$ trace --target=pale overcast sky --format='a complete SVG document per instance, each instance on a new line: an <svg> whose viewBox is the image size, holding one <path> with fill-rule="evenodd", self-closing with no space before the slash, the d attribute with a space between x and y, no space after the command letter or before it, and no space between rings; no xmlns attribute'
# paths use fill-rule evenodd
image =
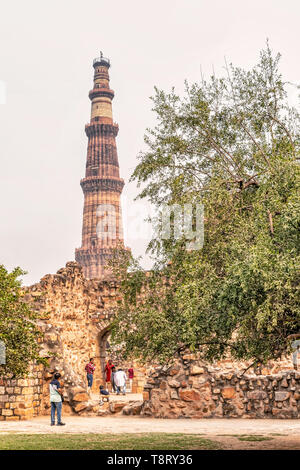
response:
<svg viewBox="0 0 300 470"><path fill-rule="evenodd" d="M127 182L135 166L138 152L143 149L143 133L154 122L149 98L155 85L168 91L173 85L182 92L184 79L197 82L200 78L200 64L205 75L211 74L213 65L217 75L222 71L225 57L234 64L249 68L255 64L268 37L273 50L282 52L281 68L286 80L300 83L299 46L300 0L253 0L249 2L237 0L151 0L106 1L100 0L53 0L49 2L41 0L0 1L0 158L0 193L1 199L0 262L10 269L18 264L29 272L24 280L25 284L36 282L45 274L55 272L67 262L74 259L74 248L81 246L81 233L83 197L79 182L84 175L87 143L84 128L90 117L90 104L88 93L92 86L93 73L92 60L102 50L111 60L111 88L115 90L113 105L114 120L119 123L120 130L117 141L121 175ZM140 211L132 200L138 191L134 183L124 187L124 223L127 228L127 244L136 256L144 253L147 241L132 224L129 218ZM3 95L4 83L6 87L6 104ZM149 267L149 261L145 260L145 266Z"/></svg>

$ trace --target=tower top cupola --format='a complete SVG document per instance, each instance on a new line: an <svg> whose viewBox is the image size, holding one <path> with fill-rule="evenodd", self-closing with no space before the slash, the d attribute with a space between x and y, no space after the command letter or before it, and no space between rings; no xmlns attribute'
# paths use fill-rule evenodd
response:
<svg viewBox="0 0 300 470"><path fill-rule="evenodd" d="M108 68L110 67L110 61L109 59L104 57L102 51L100 51L100 56L94 59L93 62L93 67L96 68L98 66L104 66Z"/></svg>

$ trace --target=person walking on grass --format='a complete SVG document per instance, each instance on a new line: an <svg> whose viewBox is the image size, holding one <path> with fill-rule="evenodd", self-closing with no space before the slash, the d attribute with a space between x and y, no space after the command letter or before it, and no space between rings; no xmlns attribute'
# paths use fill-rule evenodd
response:
<svg viewBox="0 0 300 470"><path fill-rule="evenodd" d="M90 358L90 362L85 366L85 369L87 373L87 379L89 391L91 390L93 383L93 375L95 370L94 359L92 358Z"/></svg>
<svg viewBox="0 0 300 470"><path fill-rule="evenodd" d="M61 377L61 373L55 373L51 382L49 386L50 392L51 414L51 426L55 425L55 413L57 413L57 425L62 427L66 423L62 423L61 419L62 411L63 393L61 383L57 380Z"/></svg>
<svg viewBox="0 0 300 470"><path fill-rule="evenodd" d="M119 393L122 392L124 396L126 393L126 382L127 378L125 372L122 368L119 368L114 377L114 382L117 388L117 395L121 394Z"/></svg>

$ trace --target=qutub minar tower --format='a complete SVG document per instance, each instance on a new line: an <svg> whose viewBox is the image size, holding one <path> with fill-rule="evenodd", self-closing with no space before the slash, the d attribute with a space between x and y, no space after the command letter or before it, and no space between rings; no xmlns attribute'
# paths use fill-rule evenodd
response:
<svg viewBox="0 0 300 470"><path fill-rule="evenodd" d="M85 177L80 182L84 195L83 223L82 232L82 247L75 250L75 259L82 266L85 277L89 279L105 277L108 272L104 267L111 256L114 248L118 246L124 246L123 237L120 197L124 184L119 175L119 165L115 138L118 133L118 125L113 122L112 109L112 100L115 92L109 88L109 73L110 63L109 59L103 57L102 53L93 61L94 73L94 88L88 93L91 101L91 118L90 123L86 125L85 130L88 140L87 156Z"/></svg>

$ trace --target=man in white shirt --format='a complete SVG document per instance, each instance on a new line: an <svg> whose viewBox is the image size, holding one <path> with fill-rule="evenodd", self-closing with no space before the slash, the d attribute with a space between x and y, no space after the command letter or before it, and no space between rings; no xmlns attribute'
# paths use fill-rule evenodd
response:
<svg viewBox="0 0 300 470"><path fill-rule="evenodd" d="M126 393L126 381L127 379L125 371L121 368L120 367L116 373L115 372L114 378L114 382L117 388L117 395L119 395L122 390L123 395L127 394Z"/></svg>
<svg viewBox="0 0 300 470"><path fill-rule="evenodd" d="M50 384L49 387L50 396L51 410L51 426L55 425L55 414L57 411L57 425L62 427L66 423L62 423L61 419L62 409L62 398L63 394L61 385L59 381L57 380L61 377L61 373L55 373L53 379Z"/></svg>

